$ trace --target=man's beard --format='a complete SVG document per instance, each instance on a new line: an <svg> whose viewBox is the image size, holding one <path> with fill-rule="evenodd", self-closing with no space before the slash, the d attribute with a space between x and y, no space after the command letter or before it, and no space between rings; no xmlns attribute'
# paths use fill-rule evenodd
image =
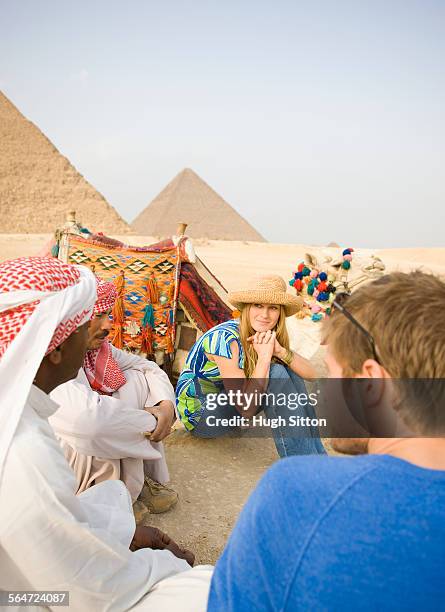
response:
<svg viewBox="0 0 445 612"><path fill-rule="evenodd" d="M104 331L100 336L96 336L94 337L89 341L87 351L93 350L98 350L102 345L105 339L106 339L110 332L108 331Z"/></svg>
<svg viewBox="0 0 445 612"><path fill-rule="evenodd" d="M345 454L352 455L367 454L368 450L368 446L369 438L331 438L330 442L333 449L337 452Z"/></svg>

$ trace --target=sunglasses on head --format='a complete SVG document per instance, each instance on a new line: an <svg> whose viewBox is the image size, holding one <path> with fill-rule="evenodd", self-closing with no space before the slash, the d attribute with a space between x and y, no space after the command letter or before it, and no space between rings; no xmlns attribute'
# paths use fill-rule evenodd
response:
<svg viewBox="0 0 445 612"><path fill-rule="evenodd" d="M375 341L373 337L357 320L344 306L351 294L352 293L343 292L336 295L335 299L332 304L331 309L337 309L341 313L356 327L366 336L371 347L374 360L381 365L382 365L378 357L376 350Z"/></svg>

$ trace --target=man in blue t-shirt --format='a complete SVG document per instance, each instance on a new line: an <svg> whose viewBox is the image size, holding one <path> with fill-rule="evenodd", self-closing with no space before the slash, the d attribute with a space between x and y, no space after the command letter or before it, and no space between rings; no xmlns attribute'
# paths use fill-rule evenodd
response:
<svg viewBox="0 0 445 612"><path fill-rule="evenodd" d="M445 283L431 275L418 272L410 274L393 273L358 290L345 302L337 298L333 314L323 325L327 349L326 361L331 378L359 378L363 403L376 414L388 404L409 432L411 437L339 438L331 441L336 449L359 457L304 456L280 460L265 474L244 508L214 573L208 604L209 611L243 611L445 609L445 436L445 413L441 380L430 382L430 387L410 387L410 393L400 400L402 391L396 379L445 379Z"/></svg>

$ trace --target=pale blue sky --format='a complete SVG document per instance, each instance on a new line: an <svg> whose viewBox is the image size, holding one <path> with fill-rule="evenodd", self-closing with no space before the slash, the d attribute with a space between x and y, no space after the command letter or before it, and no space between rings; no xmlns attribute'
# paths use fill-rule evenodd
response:
<svg viewBox="0 0 445 612"><path fill-rule="evenodd" d="M349 246L444 246L445 204L445 1L437 0L232 1L200 1L30 0L0 0L0 88L49 138L128 221L132 220L182 167L191 167L271 241L322 243L333 241Z"/></svg>

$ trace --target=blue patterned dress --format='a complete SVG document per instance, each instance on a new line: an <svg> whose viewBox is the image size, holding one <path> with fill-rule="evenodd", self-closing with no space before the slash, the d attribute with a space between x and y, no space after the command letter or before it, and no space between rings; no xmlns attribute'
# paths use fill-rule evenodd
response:
<svg viewBox="0 0 445 612"><path fill-rule="evenodd" d="M219 393L224 387L220 372L215 362L207 358L207 354L228 358L232 358L230 346L233 341L238 342L239 354L238 366L242 369L244 365L244 356L239 331L239 320L231 320L215 326L200 337L191 349L186 360L185 366L178 380L176 388L176 404L179 417L187 430L192 431L199 421L205 405L205 396L210 393Z"/></svg>

